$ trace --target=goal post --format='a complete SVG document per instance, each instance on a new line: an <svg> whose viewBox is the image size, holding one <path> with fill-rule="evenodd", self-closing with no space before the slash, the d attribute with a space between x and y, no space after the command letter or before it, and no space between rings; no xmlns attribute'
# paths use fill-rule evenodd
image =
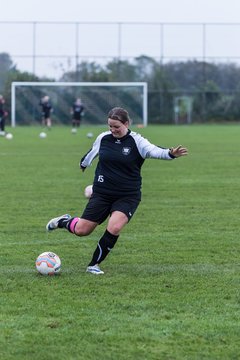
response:
<svg viewBox="0 0 240 360"><path fill-rule="evenodd" d="M54 110L52 115L54 123L63 124L70 124L70 109L74 101L79 97L82 101L85 107L85 114L83 118L84 123L93 125L106 123L106 116L109 110L114 107L119 106L128 110L134 124L141 124L147 127L148 119L148 88L146 82L26 82L12 82L11 87L11 126L14 127L18 124L31 125L29 124L40 123L40 114L41 112L39 104L41 97L47 95L49 96Z"/></svg>

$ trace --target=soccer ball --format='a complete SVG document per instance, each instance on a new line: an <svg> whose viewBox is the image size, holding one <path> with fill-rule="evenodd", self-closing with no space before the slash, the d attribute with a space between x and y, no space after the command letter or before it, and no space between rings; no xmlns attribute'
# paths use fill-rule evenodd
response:
<svg viewBox="0 0 240 360"><path fill-rule="evenodd" d="M39 273L43 275L54 275L60 272L61 266L61 261L58 255L52 252L45 252L41 254L40 254L36 260L35 265L36 263L36 268Z"/></svg>
<svg viewBox="0 0 240 360"><path fill-rule="evenodd" d="M93 137L93 133L89 132L88 134L87 132L87 138L92 138Z"/></svg>
<svg viewBox="0 0 240 360"><path fill-rule="evenodd" d="M71 132L72 134L76 134L77 133L77 129L76 128L72 128Z"/></svg>
<svg viewBox="0 0 240 360"><path fill-rule="evenodd" d="M85 188L84 193L85 197L89 199L91 196L93 192L93 186L91 185L89 185Z"/></svg>
<svg viewBox="0 0 240 360"><path fill-rule="evenodd" d="M42 139L47 137L47 134L45 132L41 132L39 135L40 139L41 137Z"/></svg>
<svg viewBox="0 0 240 360"><path fill-rule="evenodd" d="M5 138L9 140L13 139L13 135L11 133L7 133L5 136Z"/></svg>

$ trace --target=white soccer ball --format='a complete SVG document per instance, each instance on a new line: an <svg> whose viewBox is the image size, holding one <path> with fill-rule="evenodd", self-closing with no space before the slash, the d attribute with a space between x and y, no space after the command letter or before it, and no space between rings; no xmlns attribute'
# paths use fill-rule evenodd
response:
<svg viewBox="0 0 240 360"><path fill-rule="evenodd" d="M87 138L92 138L93 137L93 133L89 132L88 134L87 132Z"/></svg>
<svg viewBox="0 0 240 360"><path fill-rule="evenodd" d="M47 137L47 134L45 132L41 132L39 135L40 139L41 137L42 139Z"/></svg>
<svg viewBox="0 0 240 360"><path fill-rule="evenodd" d="M7 133L5 136L5 138L9 140L13 139L13 135L11 133Z"/></svg>
<svg viewBox="0 0 240 360"><path fill-rule="evenodd" d="M77 129L76 128L72 128L71 131L72 134L76 134L77 133Z"/></svg>
<svg viewBox="0 0 240 360"><path fill-rule="evenodd" d="M84 193L85 197L89 199L91 196L93 192L93 186L91 185L89 185L85 188Z"/></svg>
<svg viewBox="0 0 240 360"><path fill-rule="evenodd" d="M61 269L61 261L58 255L52 252L45 252L41 254L40 254L36 260L35 264L38 272L43 275L54 275L59 273Z"/></svg>

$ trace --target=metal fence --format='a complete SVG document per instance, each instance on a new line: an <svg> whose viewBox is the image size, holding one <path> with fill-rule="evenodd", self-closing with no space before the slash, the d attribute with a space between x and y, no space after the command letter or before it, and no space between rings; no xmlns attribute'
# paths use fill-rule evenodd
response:
<svg viewBox="0 0 240 360"><path fill-rule="evenodd" d="M0 52L5 52L9 54L19 70L31 72L38 76L46 76L58 80L65 71L74 71L82 60L94 61L100 64L108 62L114 58L131 60L140 55L145 55L165 63L171 61L198 60L214 62L240 62L240 48L237 40L240 34L240 23L180 23L106 22L16 22L0 21L0 32L5 35L1 38Z"/></svg>

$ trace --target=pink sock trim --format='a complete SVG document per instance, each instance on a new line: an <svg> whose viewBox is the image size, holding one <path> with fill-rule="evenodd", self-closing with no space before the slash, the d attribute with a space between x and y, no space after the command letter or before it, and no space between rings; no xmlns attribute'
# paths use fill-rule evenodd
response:
<svg viewBox="0 0 240 360"><path fill-rule="evenodd" d="M70 231L73 233L75 233L75 227L77 223L79 220L79 218L78 217L74 218L71 222L70 227Z"/></svg>

